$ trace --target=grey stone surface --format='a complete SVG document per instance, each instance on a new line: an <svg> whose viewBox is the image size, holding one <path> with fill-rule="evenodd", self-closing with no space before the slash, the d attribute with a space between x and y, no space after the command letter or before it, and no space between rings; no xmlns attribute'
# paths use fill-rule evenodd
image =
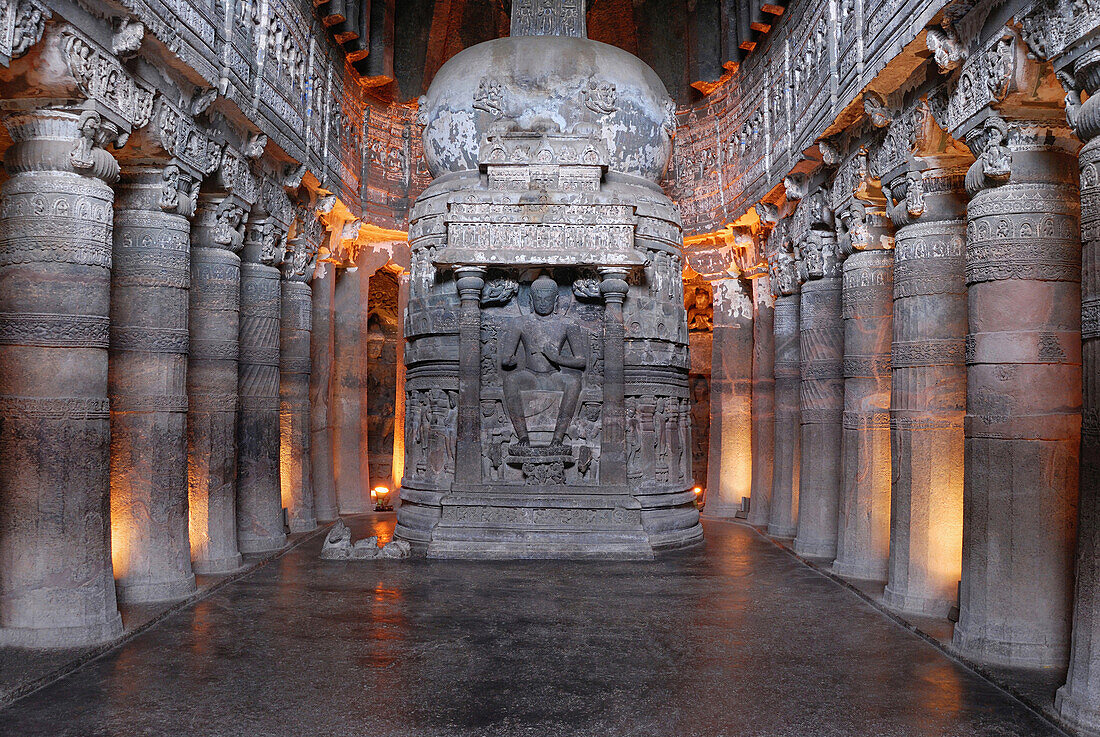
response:
<svg viewBox="0 0 1100 737"><path fill-rule="evenodd" d="M332 521L339 517L335 488L334 453L332 419L334 331L333 309L334 303L335 269L321 262L317 267L312 280L312 330L310 336L310 353L311 371L309 381L310 423L310 458L313 478L314 512L318 521Z"/></svg>
<svg viewBox="0 0 1100 737"><path fill-rule="evenodd" d="M741 525L708 522L706 548L672 555L658 562L320 561L320 535L71 675L0 712L4 730L28 737L96 737L114 733L215 735L260 733L277 737L354 729L368 722L377 735L665 734L827 737L841 735L1011 737L1053 737L1062 733L1000 690L752 531ZM352 521L354 535L389 537L393 517Z"/></svg>
<svg viewBox="0 0 1100 737"><path fill-rule="evenodd" d="M112 333L108 382L111 405L111 507L112 549L118 597L123 601L154 601L181 598L195 591L189 543L186 415L187 409L188 295L190 279L190 215L195 207L190 195L191 177L176 165L128 169L116 189L111 304Z"/></svg>
<svg viewBox="0 0 1100 737"><path fill-rule="evenodd" d="M334 350L332 363L333 381L331 412L332 416L333 456L336 502L340 514L364 513L370 510L370 480L367 441L367 369L366 364L367 304L369 292L369 275L361 267L353 270L342 270L336 275L333 318Z"/></svg>
<svg viewBox="0 0 1100 737"><path fill-rule="evenodd" d="M799 315L800 297L792 260L787 268L793 272L781 277L773 271L772 282L775 293L774 336L775 412L774 440L773 483L769 516L768 533L775 537L793 538L797 533L799 505L799 485L801 436L800 427L800 364Z"/></svg>
<svg viewBox="0 0 1100 737"><path fill-rule="evenodd" d="M8 116L4 122L14 142L5 155L7 178L0 187L0 317L3 339L0 343L0 455L4 463L0 486L0 643L49 647L94 643L112 638L121 631L110 559L108 357L113 184L120 169L109 153L84 138L85 131L95 133L103 122L97 115L66 111L38 110ZM69 156L74 149L86 155L82 160Z"/></svg>
<svg viewBox="0 0 1100 737"><path fill-rule="evenodd" d="M774 299L769 278L765 274L752 279L754 308L753 331L751 421L751 453L752 463L751 502L748 517L749 523L761 529L768 528L774 479L773 475L775 451L775 386Z"/></svg>

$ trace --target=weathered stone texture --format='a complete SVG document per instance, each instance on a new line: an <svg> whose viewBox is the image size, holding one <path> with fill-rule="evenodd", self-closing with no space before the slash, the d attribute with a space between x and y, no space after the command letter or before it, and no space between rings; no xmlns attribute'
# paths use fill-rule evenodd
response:
<svg viewBox="0 0 1100 737"><path fill-rule="evenodd" d="M190 225L187 217L193 204L188 196L179 197L179 170L150 167L126 171L116 193L111 302L111 340L109 382L111 405L111 503L112 549L119 598L124 601L153 601L180 598L195 590L188 535L187 410L188 295L190 279ZM176 207L163 207L165 187L176 194Z"/></svg>
<svg viewBox="0 0 1100 737"><path fill-rule="evenodd" d="M753 318L753 337L751 407L751 442L752 464L751 500L748 518L749 523L760 528L768 528L773 482L773 468L775 444L775 384L774 299L769 278L765 275L752 279L754 309Z"/></svg>
<svg viewBox="0 0 1100 737"><path fill-rule="evenodd" d="M797 292L793 294L776 296L774 308L774 359L775 405L773 483L767 533L776 537L793 538L798 529L801 456L800 349L799 313L800 296Z"/></svg>
<svg viewBox="0 0 1100 737"><path fill-rule="evenodd" d="M967 383L963 555L960 619L953 640L962 653L977 660L1031 666L1063 664L1068 654L1079 459L1081 398L1080 285L1081 251L1076 163L1072 155L1044 143L1049 128L1016 123L1007 147L991 122L985 151L967 174L967 189L975 193L968 206L967 278L969 323L966 347ZM1010 179L995 178L1006 153L1011 163Z"/></svg>
<svg viewBox="0 0 1100 737"><path fill-rule="evenodd" d="M708 464L707 493L703 516L711 518L731 518L741 509L742 499L751 495L752 457L751 434L753 332L753 311L751 298L740 279L728 278L714 282L714 314L710 392L711 398L710 449Z"/></svg>
<svg viewBox="0 0 1100 737"><path fill-rule="evenodd" d="M843 479L840 497L836 557L832 570L839 575L861 579L886 580L890 530L890 348L892 335L893 255L892 250L870 250L854 253L843 264L844 374L844 403L842 447L843 459Z"/></svg>
<svg viewBox="0 0 1100 737"><path fill-rule="evenodd" d="M343 270L337 275L334 296L334 326L333 391L332 416L335 490L339 514L363 513L371 509L369 468L367 386L366 346L369 276L358 270Z"/></svg>
<svg viewBox="0 0 1100 737"><path fill-rule="evenodd" d="M334 304L335 270L328 265L322 264L312 282L312 331L310 335L310 353L311 371L309 381L310 421L310 458L313 474L314 510L317 520L323 522L335 520L339 515L335 487L333 430L332 421L334 334Z"/></svg>
<svg viewBox="0 0 1100 737"><path fill-rule="evenodd" d="M87 167L73 168L69 155L81 138L81 117L73 113L44 110L12 115L4 121L14 142L4 157L8 178L0 187L0 400L0 456L5 464L0 483L0 643L27 646L72 646L104 642L122 633L110 561L108 355L113 190L108 184L118 177L118 165L103 148L89 148Z"/></svg>
<svg viewBox="0 0 1100 737"><path fill-rule="evenodd" d="M944 617L956 602L962 551L963 482L963 420L966 398L965 338L968 326L965 276L966 200L959 171L933 170L923 175L925 213L911 223L908 213L896 217L893 318L891 424L893 482L891 496L891 533L888 583L884 595L884 604L904 612Z"/></svg>
<svg viewBox="0 0 1100 737"><path fill-rule="evenodd" d="M292 533L313 530L316 526L311 456L310 404L309 391L311 376L310 348L313 305L310 285L303 281L291 280L284 277L281 283L280 351L280 476L282 505L287 509L288 525Z"/></svg>

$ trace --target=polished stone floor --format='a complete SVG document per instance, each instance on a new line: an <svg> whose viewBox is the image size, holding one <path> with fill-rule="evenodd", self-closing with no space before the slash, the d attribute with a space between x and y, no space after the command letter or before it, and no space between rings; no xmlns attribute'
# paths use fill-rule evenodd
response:
<svg viewBox="0 0 1100 737"><path fill-rule="evenodd" d="M532 735L796 737L1034 736L1062 734L1005 693L747 527L730 523L710 523L705 549L678 553L652 563L372 561L320 562L320 536L162 621L134 639L0 712L0 735L73 737L202 736L459 736ZM357 538L371 529L387 537L394 521L389 515L354 521Z"/></svg>

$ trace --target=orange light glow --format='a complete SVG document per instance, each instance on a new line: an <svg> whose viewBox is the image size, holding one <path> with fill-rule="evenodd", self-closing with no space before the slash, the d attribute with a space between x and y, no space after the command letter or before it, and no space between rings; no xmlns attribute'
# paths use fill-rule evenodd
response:
<svg viewBox="0 0 1100 737"><path fill-rule="evenodd" d="M700 486L696 486L693 488L693 492L697 497L702 495L704 489Z"/></svg>
<svg viewBox="0 0 1100 737"><path fill-rule="evenodd" d="M387 496L390 492L390 489L384 486L378 486L371 490L371 495L372 499L383 498Z"/></svg>

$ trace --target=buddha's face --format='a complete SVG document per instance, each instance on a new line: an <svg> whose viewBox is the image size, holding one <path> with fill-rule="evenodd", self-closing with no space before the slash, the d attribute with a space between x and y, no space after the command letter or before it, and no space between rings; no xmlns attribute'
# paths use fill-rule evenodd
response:
<svg viewBox="0 0 1100 737"><path fill-rule="evenodd" d="M531 289L532 305L535 312L541 316L546 316L551 314L555 311L558 294L558 289L556 283L549 279L545 280L539 279L533 283Z"/></svg>

